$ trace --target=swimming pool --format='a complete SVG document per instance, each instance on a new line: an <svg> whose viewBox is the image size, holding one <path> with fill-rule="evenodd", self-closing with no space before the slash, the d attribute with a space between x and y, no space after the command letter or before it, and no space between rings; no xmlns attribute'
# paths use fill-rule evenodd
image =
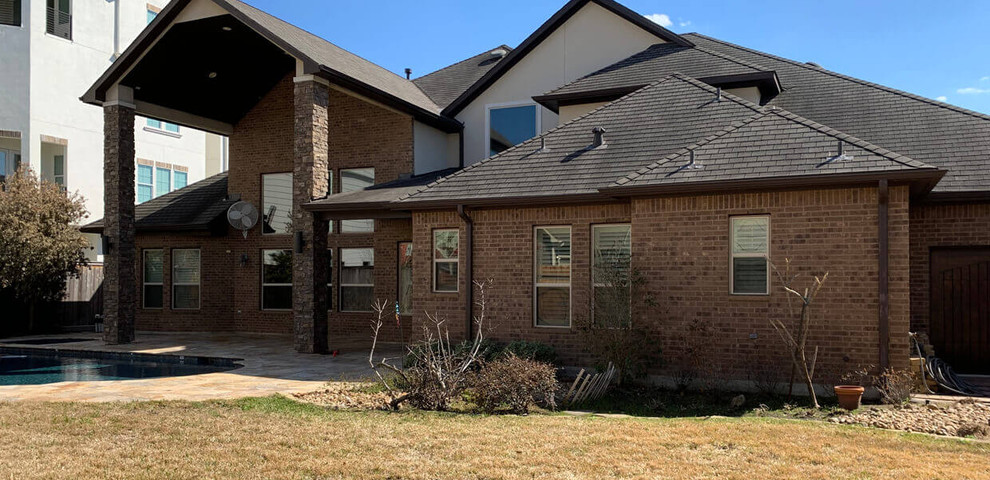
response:
<svg viewBox="0 0 990 480"><path fill-rule="evenodd" d="M186 376L233 370L239 367L232 359L212 359L201 357L181 357L170 355L142 355L99 352L40 350L0 348L0 385L26 385L78 381L104 381Z"/></svg>

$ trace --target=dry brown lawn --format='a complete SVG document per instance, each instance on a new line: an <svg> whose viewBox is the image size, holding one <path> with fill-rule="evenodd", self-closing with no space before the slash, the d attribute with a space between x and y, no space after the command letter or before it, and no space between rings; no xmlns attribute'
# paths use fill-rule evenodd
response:
<svg viewBox="0 0 990 480"><path fill-rule="evenodd" d="M287 479L338 478L428 479L437 478L849 478L990 478L990 444L929 437L816 422L745 418L625 419L558 415L486 416L416 412L334 412L276 397L232 402L99 404L0 403L0 478L283 478Z"/></svg>

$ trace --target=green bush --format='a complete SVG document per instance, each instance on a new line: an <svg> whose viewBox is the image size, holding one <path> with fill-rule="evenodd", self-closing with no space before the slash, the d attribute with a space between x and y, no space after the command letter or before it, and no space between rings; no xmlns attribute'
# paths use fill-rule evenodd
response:
<svg viewBox="0 0 990 480"><path fill-rule="evenodd" d="M471 384L472 393L471 400L487 413L494 413L505 406L514 414L527 414L531 406L539 404L551 409L556 408L555 397L557 388L556 369L552 364L518 357L511 354L497 360L485 363L479 371L473 376Z"/></svg>
<svg viewBox="0 0 990 480"><path fill-rule="evenodd" d="M518 340L509 343L502 348L501 355L503 356L514 355L520 358L552 364L556 364L557 356L556 349L552 346L541 342L533 341Z"/></svg>

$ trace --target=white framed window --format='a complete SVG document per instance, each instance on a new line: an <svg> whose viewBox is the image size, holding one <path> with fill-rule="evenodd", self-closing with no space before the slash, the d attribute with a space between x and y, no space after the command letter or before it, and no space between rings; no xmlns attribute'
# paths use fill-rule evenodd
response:
<svg viewBox="0 0 990 480"><path fill-rule="evenodd" d="M71 0L47 0L46 5L46 33L72 41L72 4Z"/></svg>
<svg viewBox="0 0 990 480"><path fill-rule="evenodd" d="M55 184L60 186L63 191L65 191L67 187L66 180L66 174L65 155L54 155L53 160L53 180Z"/></svg>
<svg viewBox="0 0 990 480"><path fill-rule="evenodd" d="M536 136L541 130L540 106L532 101L521 101L486 105L485 126L485 139L488 156L492 156L524 141Z"/></svg>
<svg viewBox="0 0 990 480"><path fill-rule="evenodd" d="M201 253L199 249L172 249L172 310L195 310L200 308Z"/></svg>
<svg viewBox="0 0 990 480"><path fill-rule="evenodd" d="M433 263L432 286L434 292L452 293L458 291L459 283L458 271L459 257L459 229L439 229L433 231L433 247L432 252Z"/></svg>
<svg viewBox="0 0 990 480"><path fill-rule="evenodd" d="M186 187L188 184L188 174L189 173L177 170L173 170L173 190L177 190Z"/></svg>
<svg viewBox="0 0 990 480"><path fill-rule="evenodd" d="M339 307L341 312L370 312L375 299L374 292L374 248L340 248L339 284Z"/></svg>
<svg viewBox="0 0 990 480"><path fill-rule="evenodd" d="M21 160L21 156L19 152L2 149L0 149L0 181L4 181L6 177L13 176L20 167Z"/></svg>
<svg viewBox="0 0 990 480"><path fill-rule="evenodd" d="M292 310L293 263L292 250L262 250L262 270L261 280L262 284L261 305L262 310Z"/></svg>
<svg viewBox="0 0 990 480"><path fill-rule="evenodd" d="M22 0L0 0L0 25L21 26L22 20L21 21Z"/></svg>
<svg viewBox="0 0 990 480"><path fill-rule="evenodd" d="M631 224L602 224L592 226L592 253L593 257L592 270L593 285L592 306L592 318L596 325L608 327L629 327L631 320L631 277Z"/></svg>
<svg viewBox="0 0 990 480"><path fill-rule="evenodd" d="M397 284L398 289L397 298L398 309L400 314L407 315L412 313L413 283L413 242L398 242L398 249Z"/></svg>
<svg viewBox="0 0 990 480"><path fill-rule="evenodd" d="M162 249L147 249L143 251L143 278L142 301L142 308L147 309L163 309L163 294L164 254Z"/></svg>
<svg viewBox="0 0 990 480"><path fill-rule="evenodd" d="M730 216L730 252L729 273L730 293L734 295L769 295L770 271L769 261L770 229L770 215L765 215Z"/></svg>
<svg viewBox="0 0 990 480"><path fill-rule="evenodd" d="M171 173L172 173L171 169L160 167L155 167L155 195L156 197L164 195L172 191Z"/></svg>
<svg viewBox="0 0 990 480"><path fill-rule="evenodd" d="M538 327L553 327L568 328L571 324L571 226L546 226L534 228L534 325Z"/></svg>
<svg viewBox="0 0 990 480"><path fill-rule="evenodd" d="M262 174L262 193L263 217L262 234L290 234L292 229L293 190L292 192L293 173Z"/></svg>
<svg viewBox="0 0 990 480"><path fill-rule="evenodd" d="M154 196L154 185L153 181L154 173L154 167L147 165L138 164L136 174L137 182L137 203L142 203L151 200Z"/></svg>
<svg viewBox="0 0 990 480"><path fill-rule="evenodd" d="M154 164L146 160L141 160L136 167L136 202L140 204L184 187L188 186L188 173L184 167L163 163ZM56 156L55 167L57 182L59 167L58 156Z"/></svg>
<svg viewBox="0 0 990 480"><path fill-rule="evenodd" d="M361 190L373 186L375 181L375 168L353 168L351 169L340 169L340 175L341 187L339 192L343 193ZM358 219L356 220L340 220L341 225L340 229L341 233L369 233L374 232L374 219Z"/></svg>

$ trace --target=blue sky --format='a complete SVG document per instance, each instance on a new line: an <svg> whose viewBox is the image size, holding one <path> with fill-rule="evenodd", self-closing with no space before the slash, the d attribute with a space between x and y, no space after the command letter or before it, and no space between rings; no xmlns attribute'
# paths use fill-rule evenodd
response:
<svg viewBox="0 0 990 480"><path fill-rule="evenodd" d="M831 70L985 113L990 115L990 0L919 1L839 0L736 1L696 0L667 1L655 0L619 0L642 15L648 15L677 33L695 32L800 61L813 61ZM268 0L246 0L253 5L316 34L356 54L400 74L409 66L417 77L501 44L516 46L564 4L566 0L388 0L384 1Z"/></svg>

